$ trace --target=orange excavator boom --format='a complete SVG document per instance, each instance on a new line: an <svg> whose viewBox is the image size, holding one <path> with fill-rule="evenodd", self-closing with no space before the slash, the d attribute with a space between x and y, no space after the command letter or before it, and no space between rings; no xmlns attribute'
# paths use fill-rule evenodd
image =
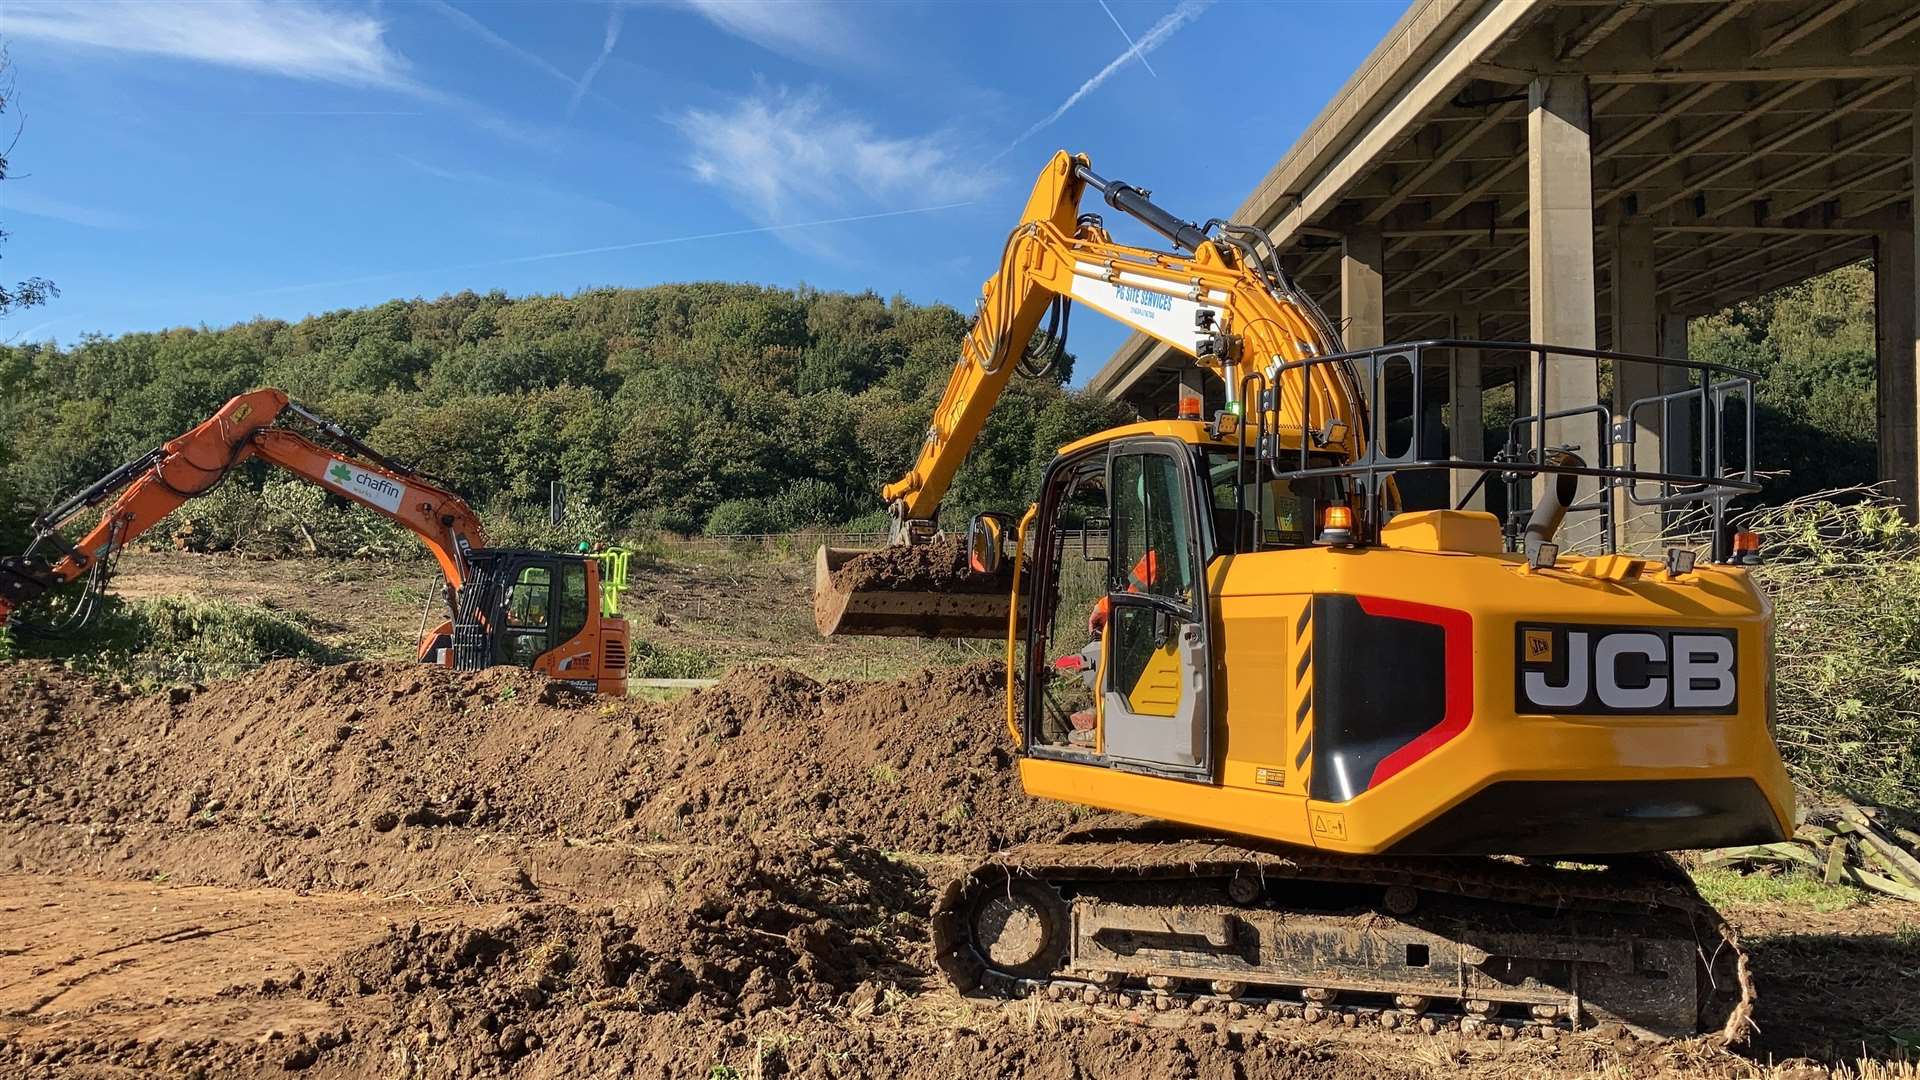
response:
<svg viewBox="0 0 1920 1080"><path fill-rule="evenodd" d="M450 590L457 591L467 578L465 551L486 546L483 526L466 501L353 440L345 431L290 400L282 390L266 388L233 397L205 422L121 467L38 518L34 524L34 542L25 555L0 559L0 625L6 625L14 608L51 588L103 571L120 551L188 500L211 491L235 467L255 456L352 500L412 531L434 556ZM273 426L290 411L353 447L355 458L335 454L293 431ZM71 544L62 539L60 527L79 513L112 498L94 527ZM39 556L44 547L58 549L52 555Z"/></svg>

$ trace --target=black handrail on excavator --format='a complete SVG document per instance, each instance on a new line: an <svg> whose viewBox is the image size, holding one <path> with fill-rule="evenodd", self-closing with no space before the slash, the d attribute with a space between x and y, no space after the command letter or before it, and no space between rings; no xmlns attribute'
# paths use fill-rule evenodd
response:
<svg viewBox="0 0 1920 1080"><path fill-rule="evenodd" d="M1762 490L1754 470L1754 372L1721 363L1529 342L1428 339L1293 361L1244 377L1240 390L1249 414L1237 437L1243 471L1249 449L1276 479L1338 478L1350 482L1361 499L1359 529L1373 536L1386 519L1393 476L1399 473L1446 470L1478 471L1481 475L1455 508L1463 508L1490 476L1499 475L1510 485L1509 516L1505 532L1510 549L1525 537L1530 501L1518 496L1521 487L1538 475L1597 478L1601 490L1591 499L1559 508L1599 514L1601 550L1610 554L1617 549L1614 492L1622 492L1627 505L1659 511L1687 505L1708 508L1712 515L1713 559L1723 562L1731 552L1725 511L1732 499ZM1425 377L1431 352L1459 350L1526 354L1530 359L1532 398L1529 411L1513 417L1506 448L1493 459L1424 456L1430 425L1425 404ZM1357 371L1367 394L1361 455L1333 465L1313 460L1314 443L1328 441L1325 433L1315 431L1310 402L1296 451L1282 451L1280 440L1262 427L1273 406L1271 385L1286 370L1338 363ZM1685 371L1688 386L1633 399L1617 412L1604 402L1551 411L1546 408L1546 381L1553 356ZM1635 418L1644 409L1658 407L1663 437L1674 438L1673 405L1696 412L1684 420L1698 427L1697 472L1642 467L1635 457ZM1595 427L1595 465L1577 456L1578 447L1548 445L1548 424L1591 416ZM1409 416L1388 416L1389 379L1406 381ZM1727 428L1741 430L1740 461L1728 469ZM1379 425L1406 422L1406 433L1389 439ZM1731 400L1741 414L1729 425L1724 414ZM1641 494L1640 484L1659 484L1659 494Z"/></svg>

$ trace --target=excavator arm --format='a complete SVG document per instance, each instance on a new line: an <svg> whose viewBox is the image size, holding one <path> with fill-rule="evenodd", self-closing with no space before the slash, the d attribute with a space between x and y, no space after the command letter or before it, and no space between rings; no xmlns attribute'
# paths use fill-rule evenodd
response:
<svg viewBox="0 0 1920 1080"><path fill-rule="evenodd" d="M912 467L881 491L893 518L890 552L821 547L816 561L815 620L822 633L998 638L1008 631L1010 597L996 590L909 587L916 547L935 535L939 505L1012 376L1036 358L1029 352L1043 319L1054 313L1043 354L1057 353L1073 303L1085 304L1175 349L1223 380L1229 413L1258 423L1258 430L1284 447L1306 447L1334 459L1350 460L1361 453L1363 395L1354 372L1344 363L1296 364L1344 351L1335 328L1284 274L1271 240L1258 229L1215 220L1201 226L1180 219L1153 203L1147 191L1096 175L1086 157L1059 152L1037 178L1020 222L1007 239L998 270L984 285L979 309ZM1170 252L1115 243L1098 217L1078 210L1087 189L1097 190L1109 206L1141 220L1178 250Z"/></svg>
<svg viewBox="0 0 1920 1080"><path fill-rule="evenodd" d="M486 546L479 518L463 500L358 442L338 426L315 415L277 389L260 389L232 398L204 423L117 469L39 517L34 524L34 538L24 555L0 558L0 626L6 625L13 609L56 586L91 576L97 590L116 554L189 499L210 492L235 467L254 456L371 509L414 533L435 557L452 596L468 578L466 551ZM293 431L274 425L289 412L307 419L351 449L351 456L332 452ZM111 503L88 533L68 544L59 529L80 513L110 499Z"/></svg>
<svg viewBox="0 0 1920 1080"><path fill-rule="evenodd" d="M1179 219L1151 202L1146 191L1094 174L1086 156L1056 153L1037 180L1019 225L1009 237L997 272L984 284L979 311L911 470L881 491L895 518L895 540L908 543L930 534L939 504L1052 304L1083 303L1174 348L1223 380L1231 412L1240 412L1241 381L1253 370L1268 375L1276 392L1264 429L1287 441L1313 436L1316 450L1342 457L1357 453L1359 393L1344 365L1325 365L1279 370L1285 362L1342 352L1338 334L1307 297L1295 290L1279 268L1271 243L1259 230L1220 221L1201 227ZM1108 205L1138 218L1182 251L1171 253L1114 243L1097 217L1078 213L1086 189L1098 190Z"/></svg>

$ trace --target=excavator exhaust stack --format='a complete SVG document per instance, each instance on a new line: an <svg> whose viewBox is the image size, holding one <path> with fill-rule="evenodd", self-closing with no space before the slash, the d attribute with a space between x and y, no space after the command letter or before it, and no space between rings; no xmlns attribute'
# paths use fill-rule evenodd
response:
<svg viewBox="0 0 1920 1080"><path fill-rule="evenodd" d="M952 542L938 539L925 544L899 545L874 549L821 547L817 553L814 592L815 624L824 636L852 635L1005 640L1008 632L1012 580L966 573Z"/></svg>

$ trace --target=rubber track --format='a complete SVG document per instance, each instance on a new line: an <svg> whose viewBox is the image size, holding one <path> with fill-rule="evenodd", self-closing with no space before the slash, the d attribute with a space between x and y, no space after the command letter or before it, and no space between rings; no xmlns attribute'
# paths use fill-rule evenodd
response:
<svg viewBox="0 0 1920 1080"><path fill-rule="evenodd" d="M1213 838L1158 839L1154 828L1137 831L1149 839L1113 840L1105 838L1123 830L1089 827L1061 838L1065 842L1023 845L996 854L945 886L933 910L932 933L938 966L961 990L1019 987L1033 982L1005 972L992 972L968 939L967 915L975 898L1020 876L1052 885L1092 881L1206 879L1253 873L1261 879L1287 878L1332 884L1405 885L1432 893L1546 909L1653 915L1663 912L1687 920L1695 929L1700 958L1709 978L1720 949L1734 949L1739 997L1717 1035L1727 1045L1742 1042L1750 1029L1754 996L1749 959L1731 926L1700 896L1684 870L1667 855L1644 856L1602 870L1557 868L1482 857L1434 858L1349 857L1287 848L1263 848Z"/></svg>

